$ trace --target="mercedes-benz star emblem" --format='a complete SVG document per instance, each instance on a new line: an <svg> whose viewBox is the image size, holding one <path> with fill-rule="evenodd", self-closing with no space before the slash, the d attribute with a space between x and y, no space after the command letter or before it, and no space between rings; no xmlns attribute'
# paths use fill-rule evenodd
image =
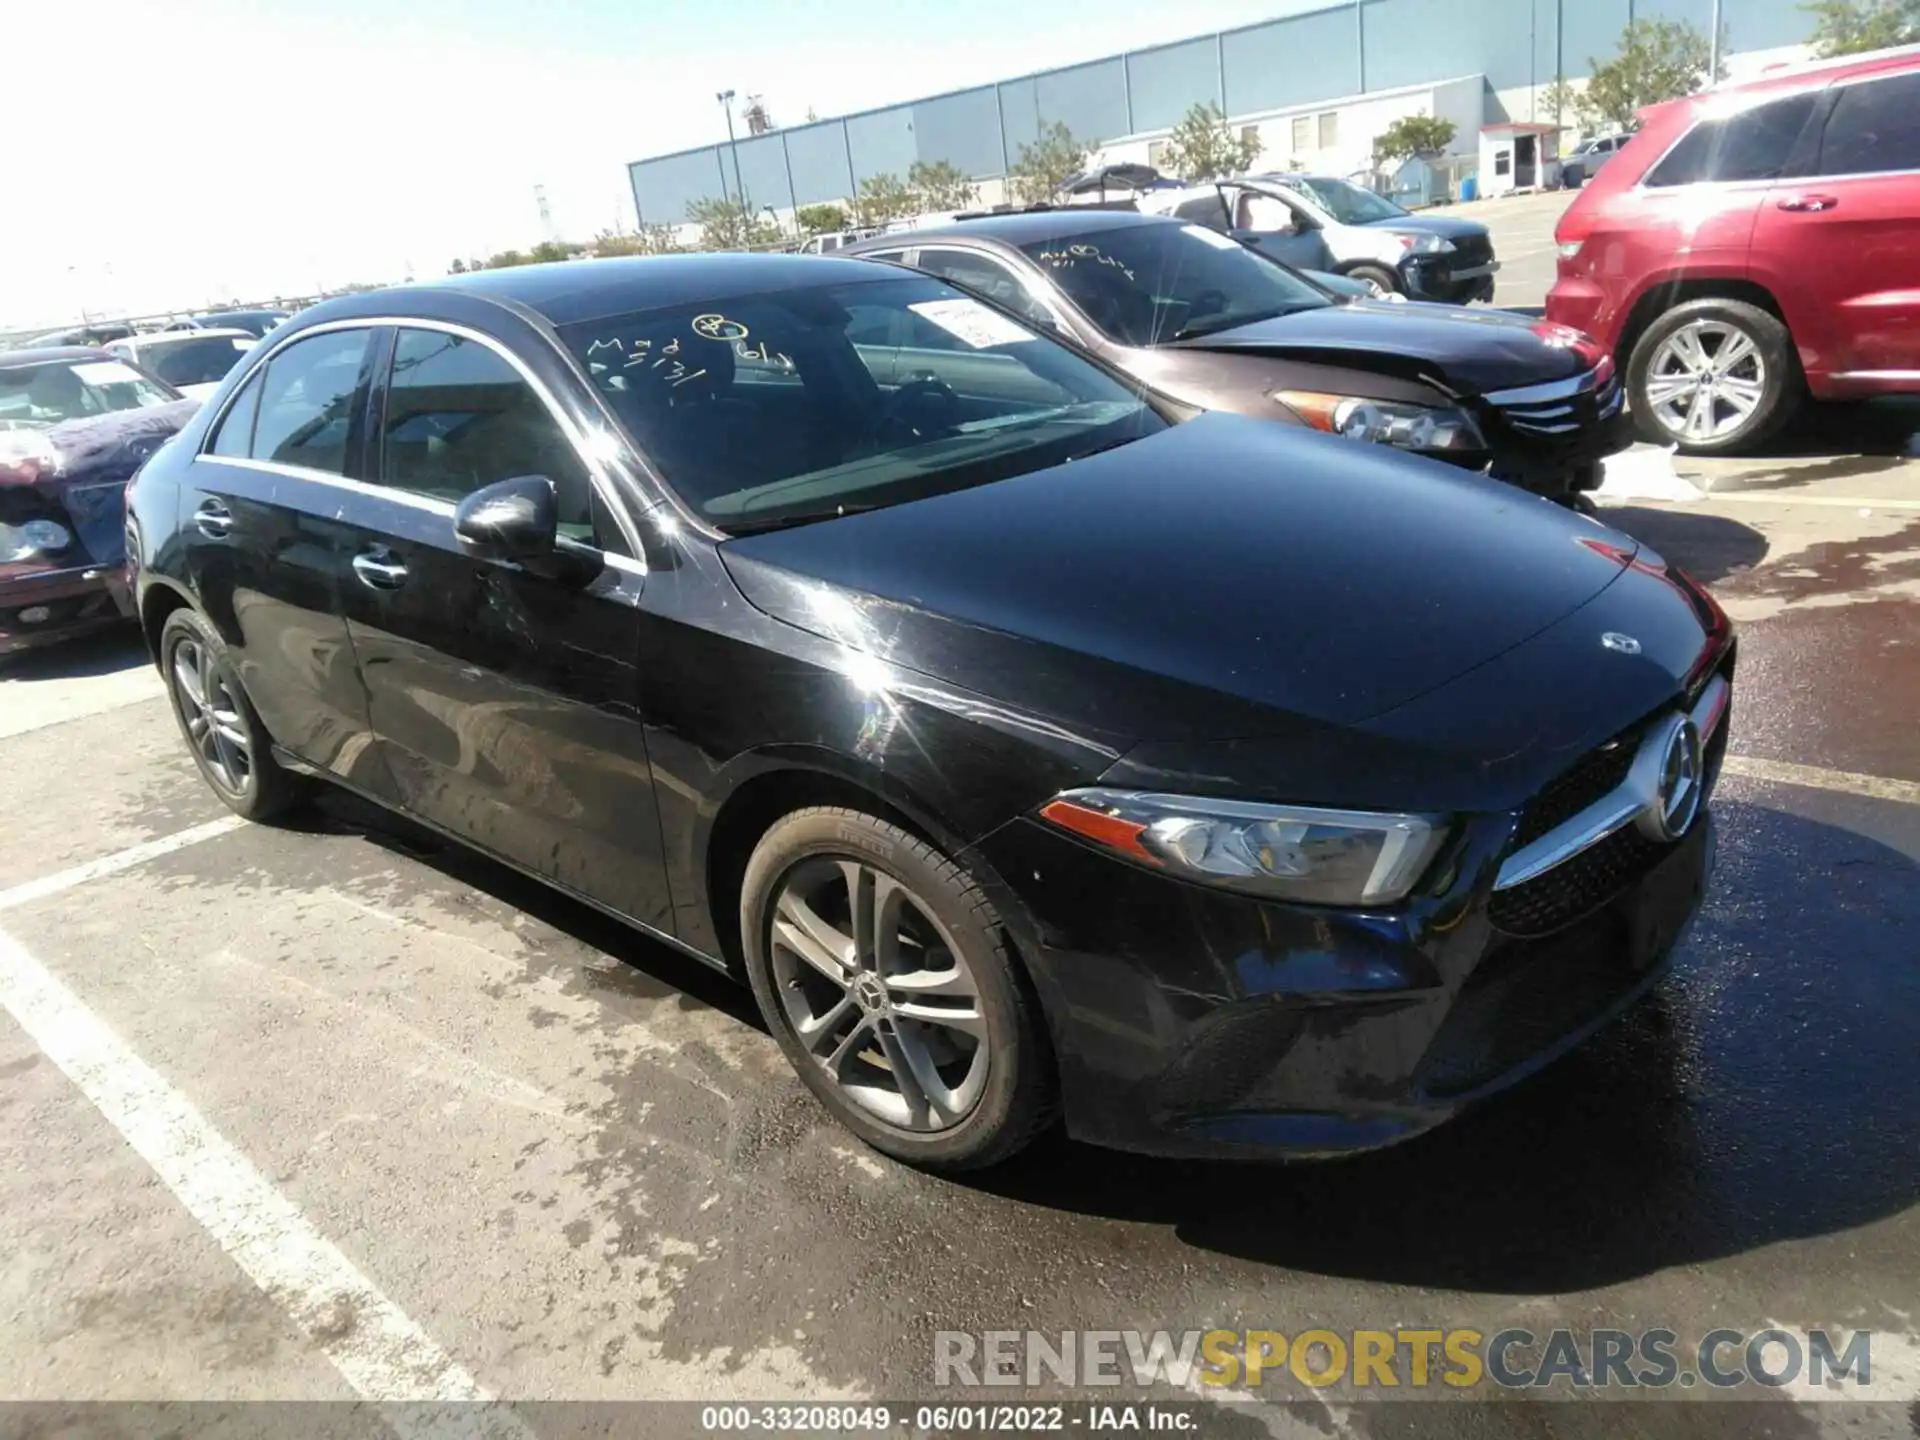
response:
<svg viewBox="0 0 1920 1440"><path fill-rule="evenodd" d="M1698 815L1702 798L1703 756L1699 730L1687 716L1673 716L1660 739L1659 766L1654 793L1641 818L1642 830L1656 840L1676 841L1686 834Z"/></svg>
<svg viewBox="0 0 1920 1440"><path fill-rule="evenodd" d="M1634 637L1618 632L1604 632L1599 640L1603 647L1624 655L1639 655L1642 651L1642 644Z"/></svg>

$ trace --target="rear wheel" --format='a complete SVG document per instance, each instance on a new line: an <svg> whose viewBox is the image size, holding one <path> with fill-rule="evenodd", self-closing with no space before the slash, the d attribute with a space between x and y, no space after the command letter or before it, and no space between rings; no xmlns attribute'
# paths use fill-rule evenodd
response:
<svg viewBox="0 0 1920 1440"><path fill-rule="evenodd" d="M1392 271L1382 266L1364 264L1354 266L1345 272L1349 278L1366 286L1372 298L1383 298L1400 292L1400 286Z"/></svg>
<svg viewBox="0 0 1920 1440"><path fill-rule="evenodd" d="M172 612L163 624L159 646L160 666L181 732L205 780L226 806L248 820L263 821L288 809L305 797L308 787L304 779L283 769L272 757L269 738L241 687L224 644L215 628L194 610L183 607Z"/></svg>
<svg viewBox="0 0 1920 1440"><path fill-rule="evenodd" d="M851 808L814 807L790 814L771 826L748 862L741 891L741 934L749 977L765 1021L804 1082L844 1125L879 1150L918 1166L955 1170L993 1165L1026 1145L1052 1119L1054 1083L1037 1006L1019 973L990 900L966 872L923 840L884 820Z"/></svg>
<svg viewBox="0 0 1920 1440"><path fill-rule="evenodd" d="M1779 318L1749 303L1726 299L1703 299L1679 305L1658 317L1637 342L1629 360L1627 378L1636 425L1644 438L1697 454L1726 454L1765 439L1790 417L1799 402L1801 379L1789 332Z"/></svg>

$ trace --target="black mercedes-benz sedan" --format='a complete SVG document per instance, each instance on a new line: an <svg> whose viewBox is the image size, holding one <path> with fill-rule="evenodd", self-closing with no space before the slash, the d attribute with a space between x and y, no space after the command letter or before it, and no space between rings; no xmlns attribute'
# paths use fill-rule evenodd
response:
<svg viewBox="0 0 1920 1440"><path fill-rule="evenodd" d="M971 288L1037 325L1070 339L1160 392L1195 406L1308 427L1359 441L1400 448L1499 478L1567 503L1600 485L1602 459L1631 443L1612 357L1578 331L1504 312L1437 304L1350 300L1335 295L1291 268L1214 229L1164 216L1070 207L971 216L946 227L875 237L842 253L903 263ZM901 365L912 368L914 342L903 335Z"/></svg>
<svg viewBox="0 0 1920 1440"><path fill-rule="evenodd" d="M807 1085L854 1133L925 1166L981 1166L1013 1152L1059 1115L1084 1139L1169 1154L1329 1155L1398 1141L1558 1056L1647 989L1698 905L1714 852L1706 808L1726 736L1734 640L1710 597L1631 539L1508 486L1380 448L1219 414L1183 419L1096 362L932 276L841 258L730 255L596 261L492 272L324 303L272 332L129 490L139 609L186 741L209 784L238 814L264 820L320 778L404 812L750 982L770 1030Z"/></svg>

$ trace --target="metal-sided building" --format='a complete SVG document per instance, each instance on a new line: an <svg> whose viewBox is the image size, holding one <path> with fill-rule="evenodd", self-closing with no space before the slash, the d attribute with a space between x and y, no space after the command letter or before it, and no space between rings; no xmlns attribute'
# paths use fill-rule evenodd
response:
<svg viewBox="0 0 1920 1440"><path fill-rule="evenodd" d="M1374 138L1400 115L1430 114L1456 122L1455 154L1473 155L1482 125L1551 119L1540 112L1540 95L1561 75L1576 81L1589 72L1589 57L1612 54L1631 19L1678 19L1708 31L1715 0L1352 0L1348 3L965 90L633 162L628 173L642 224L683 224L689 205L706 198L738 198L787 218L799 206L847 201L861 181L881 174L904 178L915 161L949 161L981 184L983 201L1001 199L1000 180L1045 126L1062 122L1075 137L1096 144L1101 161L1152 160L1169 131L1196 102L1218 105L1233 126L1259 130L1263 164L1349 174L1369 164ZM1720 0L1723 53L1735 74L1795 53L1813 23L1797 0Z"/></svg>

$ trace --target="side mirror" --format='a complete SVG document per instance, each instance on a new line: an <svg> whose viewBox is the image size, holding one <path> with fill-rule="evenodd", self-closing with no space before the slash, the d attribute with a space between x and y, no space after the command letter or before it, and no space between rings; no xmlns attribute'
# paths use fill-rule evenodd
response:
<svg viewBox="0 0 1920 1440"><path fill-rule="evenodd" d="M453 531L461 551L472 558L521 562L553 554L557 541L557 495L553 482L545 476L522 476L496 482L471 493L456 506Z"/></svg>

